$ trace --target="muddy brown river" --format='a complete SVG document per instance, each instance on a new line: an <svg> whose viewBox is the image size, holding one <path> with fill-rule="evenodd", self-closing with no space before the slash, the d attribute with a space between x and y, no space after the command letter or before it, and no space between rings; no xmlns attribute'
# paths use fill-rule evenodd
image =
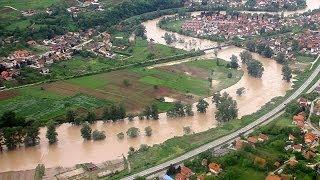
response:
<svg viewBox="0 0 320 180"><path fill-rule="evenodd" d="M215 109L211 102L211 97L206 98L210 104L206 114L201 114L195 113L194 117L188 117L172 119L168 119L164 113L160 114L160 119L156 121L152 120L135 120L130 122L126 120L114 123L106 123L98 122L92 126L93 129L104 130L107 136L106 140L98 142L88 141L83 141L80 134L80 127L67 124L63 124L57 128L59 142L55 145L49 146L45 137L46 128L41 128L40 136L41 141L39 146L26 148L22 147L12 151L0 153L0 172L22 170L35 168L38 163L43 163L47 167L54 167L58 166L69 167L73 166L78 163L88 162L99 163L108 160L120 158L128 152L129 147L138 147L142 144L152 145L161 143L170 138L183 135L183 127L190 126L193 132L200 132L217 126L214 116ZM239 82L224 90L230 94L237 101L239 109L239 116L250 114L256 111L273 98L279 96L283 96L288 89L290 89L290 84L282 80L281 69L281 65L277 64L274 60L262 57L254 53L254 58L262 62L265 69L264 73L261 79L256 79L248 76L246 70ZM178 48L189 50L211 46L217 44L214 42L180 35L176 34L177 38L185 42L171 45ZM163 37L165 31L157 27L158 18L144 23L146 27L148 39L152 38L156 43L165 44ZM120 141L116 136L117 133L124 132L129 128L134 126L139 128L142 136L132 139L126 137ZM239 56L242 49L234 47L228 47L218 51L218 57L229 61L232 54ZM307 3L308 7L304 12L310 9L318 8L320 4L319 0L311 0ZM153 130L153 134L150 138L144 135L144 127L151 126ZM245 93L242 97L236 96L236 88L245 87ZM209 52L204 56L209 58L214 56L213 52ZM169 62L158 66L172 65Z"/></svg>

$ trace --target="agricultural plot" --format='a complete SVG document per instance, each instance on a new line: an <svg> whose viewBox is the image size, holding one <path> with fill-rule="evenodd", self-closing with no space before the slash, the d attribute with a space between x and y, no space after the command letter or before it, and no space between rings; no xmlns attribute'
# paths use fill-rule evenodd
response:
<svg viewBox="0 0 320 180"><path fill-rule="evenodd" d="M61 0L0 0L0 7L9 6L11 6L19 10L34 9L43 9L48 7L60 1Z"/></svg>
<svg viewBox="0 0 320 180"><path fill-rule="evenodd" d="M41 120L48 120L48 119L63 115L67 109L95 109L109 104L111 103L105 100L98 99L94 97L82 94L77 94L73 96L64 96L56 94L42 90L37 87L32 88L27 88L19 90L18 94L10 99L4 100L0 102L0 115L5 111L11 110L16 112L20 115L29 118L33 118Z"/></svg>
<svg viewBox="0 0 320 180"><path fill-rule="evenodd" d="M23 88L12 94L8 94L0 93L0 97L4 99L0 104L0 115L5 110L13 110L24 116L31 117L36 117L42 119L49 119L64 114L67 109L97 109L98 113L101 113L101 108L116 103L123 103L129 112L140 112L145 106L156 103L161 111L165 111L172 107L172 103L159 102L156 98L168 96L178 100L184 101L190 103L197 101L199 97L211 95L213 91L229 86L237 81L241 78L242 72L238 70L233 70L229 69L225 66L227 62L221 60L220 66L211 60L196 60L198 61L189 62L172 66L162 67L152 69L144 68L135 68L88 76L50 83L28 88ZM208 79L213 70L216 83L211 87ZM229 72L235 75L231 78L226 77ZM193 95L193 99L187 98L187 95Z"/></svg>
<svg viewBox="0 0 320 180"><path fill-rule="evenodd" d="M125 57L118 55L117 58L113 59L98 57L91 58L87 57L76 56L71 59L66 61L62 61L58 63L54 63L51 67L51 74L55 77L62 77L75 75L85 73L85 72L100 71L110 68L133 63L138 62L154 59L166 57L184 53L187 51L180 50L170 47L163 45L155 44L151 51L146 40L142 40L141 38L137 38L135 43L131 48L130 46L131 51L125 53L131 54L131 56Z"/></svg>

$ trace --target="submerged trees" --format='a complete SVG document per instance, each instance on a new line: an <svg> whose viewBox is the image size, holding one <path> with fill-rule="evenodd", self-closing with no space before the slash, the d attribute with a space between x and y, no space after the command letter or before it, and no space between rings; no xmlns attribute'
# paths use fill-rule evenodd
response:
<svg viewBox="0 0 320 180"><path fill-rule="evenodd" d="M86 123L84 124L83 125L80 131L81 131L81 135L85 140L89 140L91 139L92 131L91 126L90 128L89 124Z"/></svg>
<svg viewBox="0 0 320 180"><path fill-rule="evenodd" d="M103 116L104 121L110 120L115 121L119 120L120 119L124 119L126 116L126 110L124 106L125 105L120 104L119 106L113 105L111 107L107 107L104 109Z"/></svg>
<svg viewBox="0 0 320 180"><path fill-rule="evenodd" d="M249 75L254 77L257 78L261 78L263 74L264 70L262 63L256 60L253 59L251 60L246 63L248 72Z"/></svg>
<svg viewBox="0 0 320 180"><path fill-rule="evenodd" d="M156 104L152 104L151 106L146 106L144 111L143 114L147 117L145 118L149 119L151 118L155 120L159 119L159 117L158 112L159 114L158 108Z"/></svg>
<svg viewBox="0 0 320 180"><path fill-rule="evenodd" d="M132 127L128 129L126 133L130 138L134 138L140 135L140 131L139 128L133 127Z"/></svg>
<svg viewBox="0 0 320 180"><path fill-rule="evenodd" d="M145 129L145 132L146 136L151 136L152 134L152 130L151 126L147 126Z"/></svg>
<svg viewBox="0 0 320 180"><path fill-rule="evenodd" d="M283 80L286 80L287 82L291 82L290 81L292 77L292 70L287 64L283 66L282 69Z"/></svg>
<svg viewBox="0 0 320 180"><path fill-rule="evenodd" d="M49 121L51 122L48 122L47 127L46 138L48 139L49 143L49 144L53 144L57 142L59 140L57 139L58 133L56 131L56 126L54 122L53 121Z"/></svg>
<svg viewBox="0 0 320 180"><path fill-rule="evenodd" d="M198 102L197 106L196 104L197 110L198 112L202 113L206 113L206 111L209 105L208 102L207 103L204 99L200 99Z"/></svg>
<svg viewBox="0 0 320 180"><path fill-rule="evenodd" d="M214 94L213 98L213 102L215 103L217 110L217 111L215 116L218 121L222 122L226 122L231 120L237 117L238 115L238 110L236 101L232 99L232 97L226 92L221 95L222 94L218 93Z"/></svg>

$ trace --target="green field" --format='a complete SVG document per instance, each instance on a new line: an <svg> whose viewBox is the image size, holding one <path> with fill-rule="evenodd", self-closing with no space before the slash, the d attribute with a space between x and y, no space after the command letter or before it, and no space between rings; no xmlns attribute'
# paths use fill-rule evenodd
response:
<svg viewBox="0 0 320 180"><path fill-rule="evenodd" d="M180 32L181 30L181 28L185 20L171 20L168 22L163 24L163 26L164 28L174 32Z"/></svg>
<svg viewBox="0 0 320 180"><path fill-rule="evenodd" d="M12 110L16 112L20 115L29 118L37 119L45 122L49 119L59 116L63 115L66 111L66 109L93 109L101 107L106 105L110 105L112 103L105 100L98 99L94 97L82 94L78 94L72 97L68 97L57 94L50 92L45 91L34 87L30 88L24 88L18 91L19 95L13 98L6 100L0 100L0 115L6 111Z"/></svg>
<svg viewBox="0 0 320 180"><path fill-rule="evenodd" d="M52 76L57 78L60 77L71 76L84 73L85 72L102 71L106 69L120 66L143 61L150 60L150 50L148 49L148 45L146 40L142 40L141 38L138 38L132 48L131 56L124 58L120 58L112 59L100 57L89 58L87 57L76 56L71 59L66 61L62 61L58 63L55 63L50 67ZM156 52L152 59L162 58L179 54L183 54L187 51L180 50L163 45L157 44L156 43L155 48Z"/></svg>
<svg viewBox="0 0 320 180"><path fill-rule="evenodd" d="M1 114L5 110L13 110L21 115L29 117L36 117L45 120L58 116L63 115L67 109L96 109L100 112L101 107L109 105L113 103L123 103L129 112L140 112L145 106L156 103L161 111L165 111L172 107L172 103L164 103L155 99L166 96L175 98L189 103L197 101L199 97L205 97L210 96L212 92L220 88L225 88L237 82L242 77L242 71L236 70L231 70L234 75L232 78L228 78L226 73L230 71L225 65L227 63L221 60L221 66L216 66L212 60L196 60L198 61L184 63L177 65L152 69L144 68L134 68L106 73L70 79L17 90L17 95L0 102ZM207 78L212 70L218 75L215 78L219 79L219 83L210 88ZM188 75L181 71L184 67L188 67L192 72L202 72L199 74ZM195 99L187 99L186 94L194 95ZM125 85L123 81L127 81L129 85ZM177 69L173 72L169 68ZM21 111L19 107L24 107Z"/></svg>
<svg viewBox="0 0 320 180"><path fill-rule="evenodd" d="M34 9L43 9L48 7L58 2L60 2L60 0L0 0L0 8L6 6L11 6L19 10Z"/></svg>

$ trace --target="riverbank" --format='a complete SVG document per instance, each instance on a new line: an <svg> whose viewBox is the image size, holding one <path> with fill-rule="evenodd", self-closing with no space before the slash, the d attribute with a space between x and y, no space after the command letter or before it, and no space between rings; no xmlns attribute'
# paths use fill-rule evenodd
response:
<svg viewBox="0 0 320 180"><path fill-rule="evenodd" d="M138 151L129 156L128 160L138 164L135 168L131 167L131 172L125 171L117 175L112 177L112 179L117 179L121 177L128 176L146 169L150 167L154 167L162 162L167 162L175 157L180 156L192 150L201 145L204 145L217 139L225 136L235 132L239 129L255 121L259 118L260 119L276 107L280 106L284 100L292 96L294 97L298 95L295 91L301 90L301 86L304 84L311 74L315 70L319 71L320 67L320 61L316 61L316 67L312 68L312 70L308 70L304 72L302 76L298 77L296 82L292 89L283 97L278 97L264 106L257 112L247 116L242 117L240 120L235 120L228 122L224 124L218 128L214 128L204 132L171 139L160 145L151 147L144 151ZM312 86L312 82L309 86L304 86L301 93L307 92L308 88ZM312 77L314 78L313 83L319 76L319 72L318 75ZM162 153L165 148L168 154ZM171 156L172 152L175 152L175 155ZM149 157L156 157L152 159ZM192 146L196 143L195 147ZM207 141L201 141L205 139Z"/></svg>

